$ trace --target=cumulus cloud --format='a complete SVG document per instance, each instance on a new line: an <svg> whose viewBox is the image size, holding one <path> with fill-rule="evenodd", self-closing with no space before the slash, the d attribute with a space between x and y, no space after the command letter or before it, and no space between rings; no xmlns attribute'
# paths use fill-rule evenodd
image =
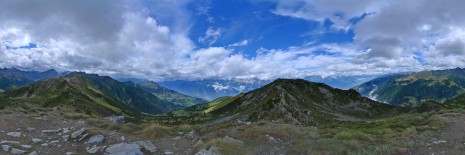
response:
<svg viewBox="0 0 465 155"><path fill-rule="evenodd" d="M309 75L374 74L392 72L447 68L451 66L465 67L465 29L465 21L459 20L465 12L463 8L465 2L457 0L444 1L426 0L411 2L398 0L385 2L366 0L348 1L326 0L291 0L287 1L267 0L277 2L276 8L271 11L276 15L323 22L328 19L333 22L333 29L353 30L355 34L354 42L346 44L333 44L305 45L279 49L269 49L265 47L259 49L253 57L244 55L242 51L235 51L234 47L247 46L251 41L247 39L221 47L212 46L222 37L223 29L210 26L197 41L208 46L201 48L196 46L189 33L192 23L189 11L185 9L191 0L182 0L174 2L169 0L149 1L135 1L125 0L116 2L108 0L83 0L79 1L39 0L34 1L22 0L0 0L0 67L18 67L26 69L44 70L52 68L64 71L83 71L108 75L139 77L154 80L223 78L243 77L268 79L279 77L301 77ZM363 18L355 24L353 18ZM32 43L38 47L26 48Z"/></svg>
<svg viewBox="0 0 465 155"><path fill-rule="evenodd" d="M355 34L354 43L360 54L354 58L354 62L363 63L378 61L400 60L407 57L411 57L416 53L425 56L425 65L429 67L434 64L438 64L437 60L429 61L435 59L428 56L446 55L454 55L462 58L465 52L464 40L460 38L461 27L465 27L465 21L459 20L465 12L463 8L465 5L465 1L455 0L446 1L432 0L408 1L397 0L389 1L380 1L350 0L346 1L328 0L291 0L289 1L276 1L277 7L271 11L277 15L286 16L313 21L320 21L329 20L334 23L333 28L338 29L352 29ZM462 63L453 63L451 67L465 67ZM363 18L355 24L352 19ZM462 59L453 59L458 62Z"/></svg>

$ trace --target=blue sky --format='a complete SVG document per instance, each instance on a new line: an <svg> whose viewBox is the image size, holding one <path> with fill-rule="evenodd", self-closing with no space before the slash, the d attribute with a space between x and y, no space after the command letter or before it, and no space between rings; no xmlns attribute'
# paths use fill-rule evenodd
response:
<svg viewBox="0 0 465 155"><path fill-rule="evenodd" d="M117 3L110 0L86 0L67 2L56 0L40 0L32 2L27 0L0 0L0 63L0 67L15 67L23 69L36 70L82 71L120 77L131 77L144 78L156 81L176 80L251 78L270 79L282 77L287 78L297 78L314 75L328 76L347 75L369 75L461 67L465 67L465 22L461 17L464 13L465 2L459 0L441 1L434 0L406 1L397 0L387 1L355 0L340 1L336 0L225 0L218 1L208 0L122 0Z"/></svg>

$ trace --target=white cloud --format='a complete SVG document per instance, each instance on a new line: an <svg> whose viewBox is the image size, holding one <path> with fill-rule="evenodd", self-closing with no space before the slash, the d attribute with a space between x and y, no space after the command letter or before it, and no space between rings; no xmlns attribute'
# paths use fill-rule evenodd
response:
<svg viewBox="0 0 465 155"><path fill-rule="evenodd" d="M205 33L205 35L201 37L199 37L198 41L201 43L209 45L215 44L214 43L221 37L222 33L222 29L220 28L215 29L211 27L209 27Z"/></svg>
<svg viewBox="0 0 465 155"><path fill-rule="evenodd" d="M229 45L229 46L233 47L237 47L246 46L249 44L249 40L245 39L247 40L243 40L239 42Z"/></svg>

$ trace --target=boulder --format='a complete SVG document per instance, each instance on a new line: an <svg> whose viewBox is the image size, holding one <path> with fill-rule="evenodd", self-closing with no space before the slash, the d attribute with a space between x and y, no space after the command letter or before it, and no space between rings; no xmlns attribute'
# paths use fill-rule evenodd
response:
<svg viewBox="0 0 465 155"><path fill-rule="evenodd" d="M212 145L208 150L204 149L201 150L194 155L221 155L217 147L215 146L217 145Z"/></svg>
<svg viewBox="0 0 465 155"><path fill-rule="evenodd" d="M140 147L136 144L121 143L117 144L111 145L105 150L106 154L113 155L142 155L144 154L140 151Z"/></svg>
<svg viewBox="0 0 465 155"><path fill-rule="evenodd" d="M148 141L135 141L137 142L133 142L133 144L137 144L140 147L151 153L152 153L156 152L156 148L157 149L155 145L152 142Z"/></svg>
<svg viewBox="0 0 465 155"><path fill-rule="evenodd" d="M40 155L35 151L32 152L27 155Z"/></svg>
<svg viewBox="0 0 465 155"><path fill-rule="evenodd" d="M99 135L95 135L89 138L90 139L86 142L84 143L89 144L99 144L103 142L104 138L105 137L101 134L97 134Z"/></svg>
<svg viewBox="0 0 465 155"><path fill-rule="evenodd" d="M87 152L91 154L102 153L104 149L104 147L100 147L94 146L94 147L86 149Z"/></svg>
<svg viewBox="0 0 465 155"><path fill-rule="evenodd" d="M70 136L71 135L63 135L62 138L62 140L66 142L67 140L68 142L68 140Z"/></svg>
<svg viewBox="0 0 465 155"><path fill-rule="evenodd" d="M58 129L54 130L42 130L42 133L57 133L61 132L61 129Z"/></svg>
<svg viewBox="0 0 465 155"><path fill-rule="evenodd" d="M26 153L27 151L22 150L18 149L12 148L11 153L15 155L18 155Z"/></svg>
<svg viewBox="0 0 465 155"><path fill-rule="evenodd" d="M84 133L86 129L84 128L81 129L72 133L71 135L71 139L74 139L80 136Z"/></svg>
<svg viewBox="0 0 465 155"><path fill-rule="evenodd" d="M21 132L10 132L6 134L9 136L14 137L20 137L21 136Z"/></svg>
<svg viewBox="0 0 465 155"><path fill-rule="evenodd" d="M8 152L9 151L11 147L8 145L2 145L2 147L3 151Z"/></svg>
<svg viewBox="0 0 465 155"><path fill-rule="evenodd" d="M21 145L21 147L27 149L31 149L33 147L30 145Z"/></svg>
<svg viewBox="0 0 465 155"><path fill-rule="evenodd" d="M38 143L40 143L44 141L41 139L36 138L32 138L32 143L35 143L33 144Z"/></svg>
<svg viewBox="0 0 465 155"><path fill-rule="evenodd" d="M21 142L16 141L12 141L2 140L4 141L0 141L0 144L18 144Z"/></svg>
<svg viewBox="0 0 465 155"><path fill-rule="evenodd" d="M125 120L124 116L111 116L107 117L107 119L115 123L124 123L125 121Z"/></svg>

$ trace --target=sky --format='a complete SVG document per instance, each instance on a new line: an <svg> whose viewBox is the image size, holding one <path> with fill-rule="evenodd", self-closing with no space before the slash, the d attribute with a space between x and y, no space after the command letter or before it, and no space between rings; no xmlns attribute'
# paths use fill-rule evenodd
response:
<svg viewBox="0 0 465 155"><path fill-rule="evenodd" d="M384 1L362 0L118 0L84 0L74 1L52 0L0 0L0 67L14 67L27 70L35 70L82 71L119 77L130 77L143 78L156 81L214 79L248 78L271 79L280 77L287 78L297 78L314 75L326 76L343 75L368 75L465 67L465 4L463 0L419 0L415 1L395 0Z"/></svg>

